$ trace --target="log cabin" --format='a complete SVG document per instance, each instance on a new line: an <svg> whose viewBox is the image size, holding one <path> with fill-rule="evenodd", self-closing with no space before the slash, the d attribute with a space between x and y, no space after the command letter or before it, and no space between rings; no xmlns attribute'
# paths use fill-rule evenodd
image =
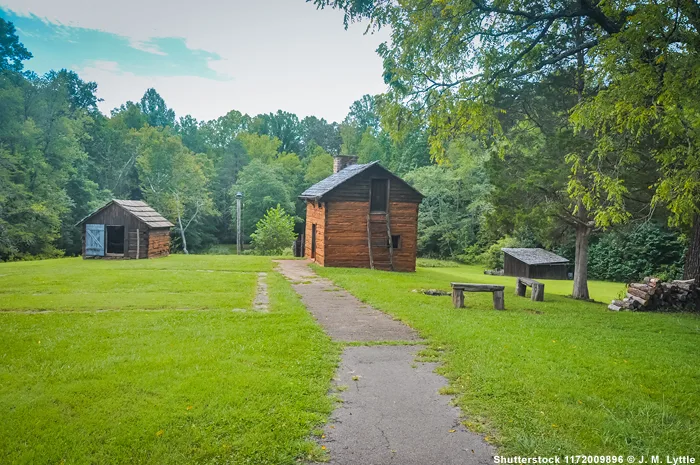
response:
<svg viewBox="0 0 700 465"><path fill-rule="evenodd" d="M415 271L416 264L418 211L423 195L400 178L376 162L365 164L356 164L357 156L336 156L334 160L334 174L314 185L298 196L306 202L305 250L304 255L321 266L369 268L390 271Z"/></svg>
<svg viewBox="0 0 700 465"><path fill-rule="evenodd" d="M502 248L504 255L504 275L518 277L534 279L555 279L564 280L568 279L568 266L569 260L546 250L539 248Z"/></svg>
<svg viewBox="0 0 700 465"><path fill-rule="evenodd" d="M170 249L170 229L174 225L151 207L142 201L122 200L114 199L79 222L76 226L82 226L82 258L106 258L123 259L130 258L134 259L155 258L169 255Z"/></svg>

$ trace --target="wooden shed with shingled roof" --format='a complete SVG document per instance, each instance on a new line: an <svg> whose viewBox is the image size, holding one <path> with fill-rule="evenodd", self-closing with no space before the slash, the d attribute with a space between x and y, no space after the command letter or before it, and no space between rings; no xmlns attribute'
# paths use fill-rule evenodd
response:
<svg viewBox="0 0 700 465"><path fill-rule="evenodd" d="M502 248L504 255L504 275L518 277L534 279L559 279L564 280L568 278L568 266L569 260L551 252L541 248Z"/></svg>
<svg viewBox="0 0 700 465"><path fill-rule="evenodd" d="M349 156L336 156L334 162L334 174L307 189L299 197L306 202L305 256L323 266L368 268L395 271L415 271L416 264L418 211L423 195L400 178L376 162L365 164L355 164L357 157Z"/></svg>
<svg viewBox="0 0 700 465"><path fill-rule="evenodd" d="M155 258L169 255L170 249L170 229L174 225L151 207L142 201L124 200L114 199L82 220L76 226L82 227L82 252L83 258Z"/></svg>

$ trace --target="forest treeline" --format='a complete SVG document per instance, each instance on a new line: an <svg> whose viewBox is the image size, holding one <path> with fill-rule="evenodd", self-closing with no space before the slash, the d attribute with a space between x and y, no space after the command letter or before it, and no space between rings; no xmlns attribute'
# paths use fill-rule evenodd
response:
<svg viewBox="0 0 700 465"><path fill-rule="evenodd" d="M515 89L504 89L498 100L506 110L499 117L509 137L498 143L486 144L472 132L456 131L447 139L417 110L406 113L387 95L365 96L353 104L342 124L311 116L303 118L283 111L252 116L234 110L215 120L200 121L189 115L178 117L155 89L148 89L139 100L129 101L105 115L98 110L97 85L65 69L40 76L23 68L32 55L21 43L12 24L0 19L0 261L78 255L82 244L77 222L112 198L143 199L177 225L173 232L174 247L195 252L204 252L214 244L235 242L235 221L232 217L236 192L243 192L243 233L247 242L264 213L278 205L295 218L297 232L302 232L305 210L297 196L306 188L331 174L333 154L358 154L360 164L376 160L412 184L426 196L419 213L419 254L424 257L447 258L464 262L485 262L497 267L501 246L543 246L575 259L576 225L571 219L572 161L565 156L572 141L578 141L566 118L577 97L567 90L574 76L564 73ZM670 213L663 205L654 205L649 186L659 182L661 172L649 155L641 154L640 162L624 172L629 219L591 227L591 247L587 254L591 277L622 281L654 273L676 278L682 274L688 227L668 228Z"/></svg>

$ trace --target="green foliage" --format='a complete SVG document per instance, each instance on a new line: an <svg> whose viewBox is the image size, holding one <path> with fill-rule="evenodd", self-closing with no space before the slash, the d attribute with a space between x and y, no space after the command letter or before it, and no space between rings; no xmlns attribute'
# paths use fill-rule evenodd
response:
<svg viewBox="0 0 700 465"><path fill-rule="evenodd" d="M419 232L418 243L419 253L423 256L445 258L455 258L479 240L484 217L491 208L487 200L490 190L490 186L480 163L469 163L470 158L466 155L464 146L455 142L451 154L455 159L456 169L445 166L427 166L415 169L405 175L405 179L425 196L419 210L418 227Z"/></svg>
<svg viewBox="0 0 700 465"><path fill-rule="evenodd" d="M161 128L145 127L132 134L137 142L139 155L135 162L141 183L140 187L146 202L175 224L183 250L187 251L186 232L190 232L190 247L198 248L205 247L212 242L205 228L207 216L216 214L208 188L207 169L207 160L193 153L184 146L180 138Z"/></svg>
<svg viewBox="0 0 700 465"><path fill-rule="evenodd" d="M269 163L279 156L282 144L280 140L273 136L253 134L255 133L242 132L237 137L251 160L258 160L265 163Z"/></svg>
<svg viewBox="0 0 700 465"><path fill-rule="evenodd" d="M304 177L304 181L309 185L312 185L320 181L333 174L333 159L331 155L327 153L319 146L315 146L309 151L308 158L308 163Z"/></svg>
<svg viewBox="0 0 700 465"><path fill-rule="evenodd" d="M140 102L140 108L146 118L148 124L155 127L175 127L175 114L173 110L168 108L164 100L154 88L149 88L144 94Z"/></svg>
<svg viewBox="0 0 700 465"><path fill-rule="evenodd" d="M262 218L269 209L279 206L289 214L294 214L295 207L284 179L283 171L279 167L267 165L258 160L253 160L240 171L237 183L231 188L231 198L235 198L235 192L243 192L242 219L242 227L244 235L249 235L254 231L256 223ZM230 206L235 222L235 202Z"/></svg>
<svg viewBox="0 0 700 465"><path fill-rule="evenodd" d="M505 236L488 247L479 257L479 262L485 265L489 269L503 269L504 263L502 248L525 247L525 245L519 239L509 236Z"/></svg>
<svg viewBox="0 0 700 465"><path fill-rule="evenodd" d="M19 40L16 34L16 29L12 23L0 18L0 70L7 70L17 72L22 71L23 67L22 61L32 58L32 54L27 50Z"/></svg>
<svg viewBox="0 0 700 465"><path fill-rule="evenodd" d="M279 204L277 207L269 209L263 218L258 221L256 225L256 231L251 236L252 244L256 253L262 255L281 255L284 250L289 249L296 237L294 230L294 218L283 210Z"/></svg>
<svg viewBox="0 0 700 465"><path fill-rule="evenodd" d="M682 274L685 247L678 235L655 223L650 222L640 224L636 226L616 230L601 236L599 240L591 245L589 252L589 272L592 278L613 281L629 282L637 281L646 276L656 276L666 280L679 279Z"/></svg>

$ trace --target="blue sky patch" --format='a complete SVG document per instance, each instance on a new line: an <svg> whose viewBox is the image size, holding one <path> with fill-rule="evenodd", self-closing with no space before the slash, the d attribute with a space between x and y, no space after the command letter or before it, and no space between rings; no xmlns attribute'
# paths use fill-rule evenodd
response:
<svg viewBox="0 0 700 465"><path fill-rule="evenodd" d="M15 24L20 40L33 55L32 59L25 62L25 68L42 74L50 70L83 68L96 61L117 62L120 70L142 76L194 76L225 81L231 78L219 74L208 66L209 60L219 60L220 56L215 53L187 48L184 38L177 37L157 38L135 45L126 37L94 29L68 26L48 22L36 16L21 16L0 8L0 17Z"/></svg>

